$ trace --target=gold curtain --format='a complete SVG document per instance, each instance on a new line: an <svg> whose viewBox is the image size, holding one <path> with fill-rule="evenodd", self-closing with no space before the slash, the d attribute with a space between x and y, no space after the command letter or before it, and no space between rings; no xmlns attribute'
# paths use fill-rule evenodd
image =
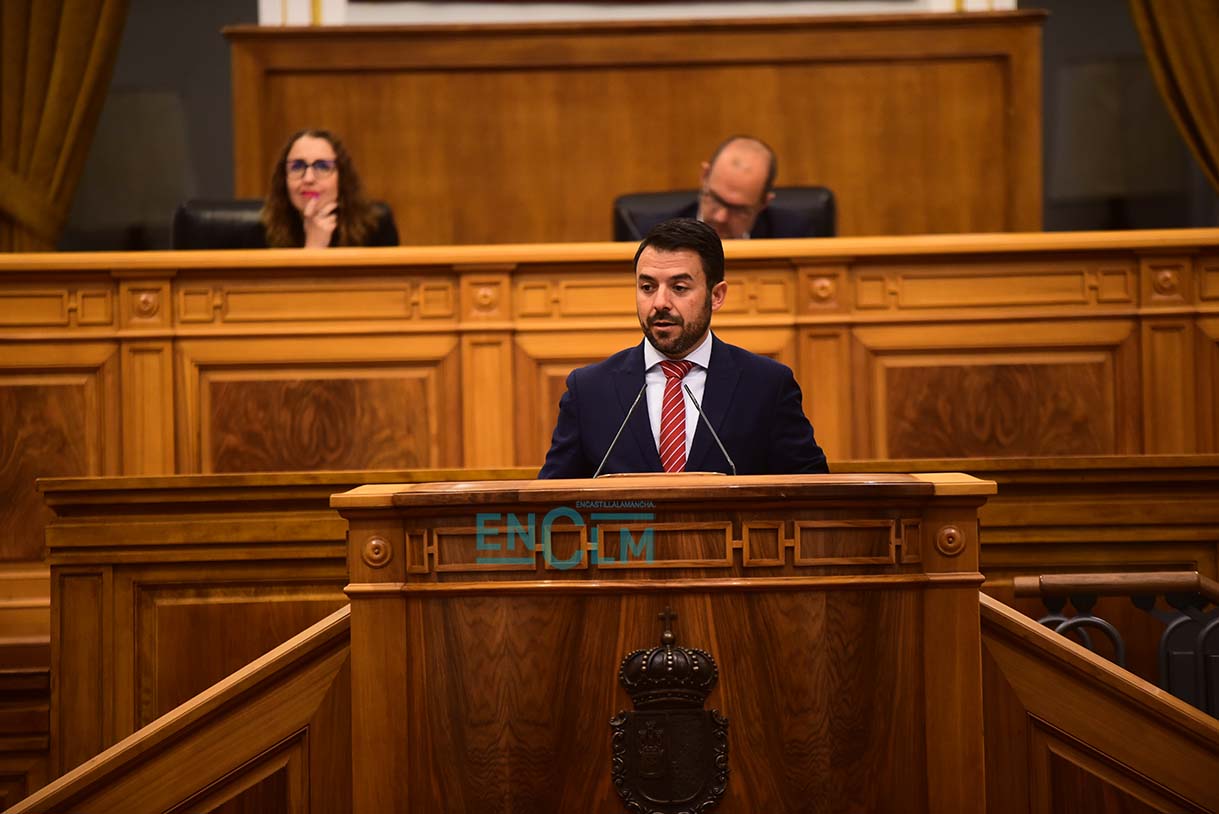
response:
<svg viewBox="0 0 1219 814"><path fill-rule="evenodd" d="M0 0L0 251L53 251L66 219L110 81L126 14L127 0Z"/></svg>
<svg viewBox="0 0 1219 814"><path fill-rule="evenodd" d="M1219 192L1219 47L1219 3L1214 0L1130 0L1132 15L1139 32L1153 75L1182 134L1197 158L1213 187Z"/></svg>

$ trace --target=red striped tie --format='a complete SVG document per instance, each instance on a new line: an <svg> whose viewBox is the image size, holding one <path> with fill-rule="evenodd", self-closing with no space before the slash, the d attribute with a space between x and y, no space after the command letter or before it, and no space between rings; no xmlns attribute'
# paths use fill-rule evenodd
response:
<svg viewBox="0 0 1219 814"><path fill-rule="evenodd" d="M686 462L686 450L685 407L681 381L694 365L690 361L660 361L660 365L666 377L666 382L662 405L659 441L659 449L662 465L665 472L678 472L684 469Z"/></svg>

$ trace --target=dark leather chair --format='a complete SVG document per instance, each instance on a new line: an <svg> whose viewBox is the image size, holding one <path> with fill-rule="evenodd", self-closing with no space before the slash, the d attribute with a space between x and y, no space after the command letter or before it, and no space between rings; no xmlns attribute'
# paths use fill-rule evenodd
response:
<svg viewBox="0 0 1219 814"><path fill-rule="evenodd" d="M260 212L263 203L261 199L228 199L224 200L191 200L179 205L174 215L172 229L172 248L181 250L218 249L249 249L266 247L265 234L260 219Z"/></svg>
<svg viewBox="0 0 1219 814"><path fill-rule="evenodd" d="M836 233L836 213L834 195L827 187L814 186L810 187L775 187L775 199L760 216L759 223L764 218L769 229L766 237L783 238L812 237L833 237ZM638 241L657 223L680 214L696 201L698 190L684 190L670 192L636 193L619 196L614 203L613 229L614 241Z"/></svg>
<svg viewBox="0 0 1219 814"><path fill-rule="evenodd" d="M223 200L192 200L179 205L174 215L172 230L172 248L181 250L210 249L243 249L266 248L266 238L260 219L262 199L227 199ZM392 212L384 202L373 202L383 223L387 218L392 226ZM396 230L392 230L396 241Z"/></svg>

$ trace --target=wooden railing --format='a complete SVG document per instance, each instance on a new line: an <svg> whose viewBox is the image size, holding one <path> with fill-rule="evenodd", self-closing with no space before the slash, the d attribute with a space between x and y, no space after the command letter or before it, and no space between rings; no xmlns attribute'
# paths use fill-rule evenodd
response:
<svg viewBox="0 0 1219 814"><path fill-rule="evenodd" d="M987 814L1027 814L1031 811L1095 812L1105 811L1212 812L1219 808L1219 722L983 594L981 604L987 792Z"/></svg>
<svg viewBox="0 0 1219 814"><path fill-rule="evenodd" d="M1159 637L1157 682L1160 687L1212 716L1219 717L1219 581L1192 571L1173 572L1077 573L1016 577L1013 582L1016 597L1040 597L1047 611L1038 621L1059 634L1072 636L1089 649L1104 653L1121 666L1127 666L1125 637L1116 625L1096 608L1098 597L1128 597L1133 605L1158 621L1163 631ZM1075 613L1067 615L1068 600Z"/></svg>
<svg viewBox="0 0 1219 814"><path fill-rule="evenodd" d="M980 593L987 802L988 814L1025 814L1029 811L1219 811L1219 723L996 601ZM256 811L273 814L307 810L342 811L350 807L350 691L347 674L348 612L347 607L12 808L8 814L122 812Z"/></svg>
<svg viewBox="0 0 1219 814"><path fill-rule="evenodd" d="M349 610L346 606L54 782L9 810L8 814L138 814L160 812L258 811L262 814L285 814L302 811L331 812L349 810L351 795L351 752L349 646Z"/></svg>
<svg viewBox="0 0 1219 814"><path fill-rule="evenodd" d="M1213 604L1219 605L1219 582L1196 572L1138 572L1134 573L1078 573L1015 577L1013 581L1014 594L1019 597L1069 597L1075 595L1110 596L1133 596L1176 594L1198 595Z"/></svg>

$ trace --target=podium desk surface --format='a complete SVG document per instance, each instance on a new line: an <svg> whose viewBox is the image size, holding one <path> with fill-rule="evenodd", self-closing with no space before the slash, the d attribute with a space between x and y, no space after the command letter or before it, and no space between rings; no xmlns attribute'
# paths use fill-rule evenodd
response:
<svg viewBox="0 0 1219 814"><path fill-rule="evenodd" d="M712 499L731 502L763 498L814 499L848 499L888 497L987 496L998 493L995 482L960 473L786 475L728 476L715 473L646 473L587 479L522 480L379 484L363 485L331 497L332 508L351 509L513 503L545 503L568 500L628 501L650 499Z"/></svg>

